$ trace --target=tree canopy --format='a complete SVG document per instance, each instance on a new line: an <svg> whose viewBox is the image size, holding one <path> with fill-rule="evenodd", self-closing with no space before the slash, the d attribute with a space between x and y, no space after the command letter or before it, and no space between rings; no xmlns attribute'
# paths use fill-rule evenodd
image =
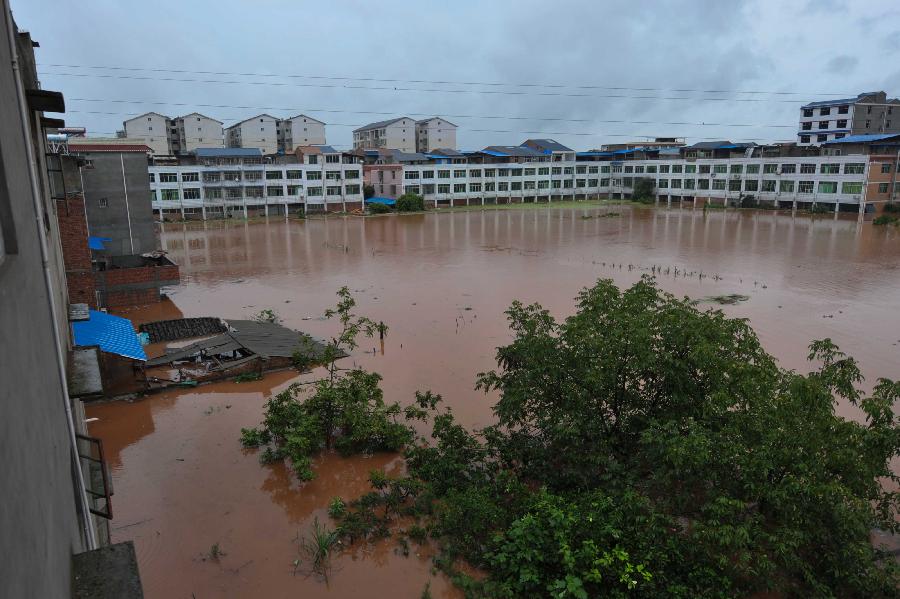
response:
<svg viewBox="0 0 900 599"><path fill-rule="evenodd" d="M387 530L390 518L414 516L442 549L438 562L472 596L509 597L747 597L767 592L780 597L897 597L900 574L894 560L871 545L873 529L897 532L898 498L890 460L900 453L900 423L892 408L900 396L900 384L880 378L870 395L862 396L859 366L827 339L811 343L809 357L815 368L805 375L781 368L762 347L750 324L662 292L648 276L624 292L606 279L580 293L575 314L560 322L539 305L513 304L507 313L514 339L497 351L498 369L478 375L477 387L499 393L494 424L475 434L464 429L432 393L417 394L416 405L406 408L406 418L432 421L431 439L419 438L406 449L407 477L391 481L376 472L374 491L348 506L339 519L339 531L351 541ZM866 421L847 421L834 412L838 400L859 406ZM455 569L459 558L484 571L485 577L476 581Z"/></svg>

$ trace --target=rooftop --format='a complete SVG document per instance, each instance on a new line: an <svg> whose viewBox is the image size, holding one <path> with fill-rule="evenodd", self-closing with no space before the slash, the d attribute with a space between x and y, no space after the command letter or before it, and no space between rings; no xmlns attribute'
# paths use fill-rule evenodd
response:
<svg viewBox="0 0 900 599"><path fill-rule="evenodd" d="M99 346L101 351L115 354L136 360L146 361L147 357L130 320L95 310L90 310L90 318L86 321L77 321L72 323L75 345L84 347Z"/></svg>
<svg viewBox="0 0 900 599"><path fill-rule="evenodd" d="M262 157L262 151L258 148L196 148L193 152L198 158L209 157Z"/></svg>
<svg viewBox="0 0 900 599"><path fill-rule="evenodd" d="M800 108L809 108L834 105L849 104L860 101L864 97L877 94L879 92L864 92L853 98L846 98L812 102L804 105Z"/></svg>
<svg viewBox="0 0 900 599"><path fill-rule="evenodd" d="M248 118L238 122L228 127L227 129L231 129L240 125L244 123L258 119L263 117L278 121L277 117L264 113L257 115L253 117Z"/></svg>
<svg viewBox="0 0 900 599"><path fill-rule="evenodd" d="M367 131L367 130L378 129L385 127L403 119L407 119L415 121L409 117L399 117L391 119L382 121L380 121L368 124L354 130L354 132Z"/></svg>
<svg viewBox="0 0 900 599"><path fill-rule="evenodd" d="M552 139L529 139L522 143L522 147L530 143L547 151L554 152L571 152L573 150Z"/></svg>
<svg viewBox="0 0 900 599"><path fill-rule="evenodd" d="M480 151L483 153L494 156L507 157L545 157L544 153L526 146L489 146Z"/></svg>
<svg viewBox="0 0 900 599"><path fill-rule="evenodd" d="M893 138L897 138L900 139L900 133L888 133L886 134L866 134L852 135L839 139L823 142L823 145L839 144L846 143L871 143Z"/></svg>
<svg viewBox="0 0 900 599"><path fill-rule="evenodd" d="M113 140L92 140L89 138L69 138L68 143L69 153L109 152L116 153L148 153L152 151L148 146L142 143L118 143Z"/></svg>

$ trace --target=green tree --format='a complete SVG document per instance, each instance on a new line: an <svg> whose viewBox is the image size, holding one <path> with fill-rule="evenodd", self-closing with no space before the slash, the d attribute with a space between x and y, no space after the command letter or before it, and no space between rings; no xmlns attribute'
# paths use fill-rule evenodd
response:
<svg viewBox="0 0 900 599"><path fill-rule="evenodd" d="M472 596L537 597L746 597L765 592L786 597L897 598L900 573L894 560L871 545L872 529L898 532L898 480L889 463L900 454L900 423L892 408L900 398L900 383L880 378L869 397L858 390L862 378L857 364L827 339L811 343L809 358L817 367L807 374L782 369L763 348L749 324L660 291L648 276L624 292L605 279L578 295L576 314L559 323L542 306L514 303L507 313L514 339L496 352L499 369L479 375L478 387L501 394L494 408L496 423L474 435L455 422L450 409L439 409L439 396L420 393L406 417L433 420L431 439L421 438L406 449L407 476L420 484L404 515L419 514L443 550L439 562ZM370 496L368 506L350 505L349 518L387 528L372 507L378 500ZM476 582L455 571L452 564L459 557L484 570L488 578ZM838 399L860 407L864 422L847 421L834 412Z"/></svg>
<svg viewBox="0 0 900 599"><path fill-rule="evenodd" d="M371 214L384 214L392 212L391 207L385 204L377 202L373 202L366 205L368 210Z"/></svg>
<svg viewBox="0 0 900 599"><path fill-rule="evenodd" d="M344 455L382 451L399 451L412 437L411 429L397 419L402 415L398 403L386 404L379 386L381 375L358 369L341 369L337 361L357 347L357 338L361 334L371 338L380 326L368 318L354 314L355 302L347 287L338 290L338 301L335 308L326 311L325 318L338 320L341 328L325 347L321 361L327 371L324 377L304 384L296 383L270 399L265 406L264 419L261 427L242 430L242 443L248 447L265 447L260 460L266 462L288 458L301 481L314 478L310 460L319 452L334 448Z"/></svg>
<svg viewBox="0 0 900 599"><path fill-rule="evenodd" d="M364 199L368 199L375 196L375 189L373 185L368 184L363 186Z"/></svg>
<svg viewBox="0 0 900 599"><path fill-rule="evenodd" d="M649 203L653 202L655 194L655 184L653 178L640 177L634 179L632 195L633 200L644 203Z"/></svg>
<svg viewBox="0 0 900 599"><path fill-rule="evenodd" d="M396 204L398 212L405 212L424 211L425 209L424 201L423 197L413 193L408 192L399 197Z"/></svg>

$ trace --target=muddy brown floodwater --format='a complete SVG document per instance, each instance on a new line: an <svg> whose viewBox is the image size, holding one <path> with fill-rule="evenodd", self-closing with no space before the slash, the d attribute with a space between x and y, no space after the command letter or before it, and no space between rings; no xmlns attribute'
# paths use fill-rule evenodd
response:
<svg viewBox="0 0 900 599"><path fill-rule="evenodd" d="M782 213L588 207L443 213L372 218L334 217L323 220L165 225L162 242L181 267L182 284L172 291L170 302L126 312L136 322L184 316L245 317L267 307L275 310L289 326L322 337L333 331L333 324L318 318L346 284L358 299L358 312L390 325L383 356L376 341L368 340L347 360L382 374L386 399L410 403L417 388L440 392L463 424L476 428L491 422L491 398L473 390L476 373L492 368L495 348L510 339L503 312L513 299L541 303L560 318L571 313L577 291L604 276L629 286L653 265L705 275L657 277L662 288L695 298L734 293L748 295L749 301L721 308L730 315L749 318L766 348L788 368L805 369L806 348L811 339L829 337L860 361L869 386L877 376L900 376L900 231L851 220L797 217ZM240 428L258 425L265 400L297 377L281 371L254 383L221 383L158 394L133 403L108 403L89 407L91 433L104 439L115 486L113 540L134 539L147 598L271 597L419 597L429 579L433 597L460 597L448 580L431 574L428 556L398 556L391 541L374 547L360 546L336 558L329 584L292 573L298 532L306 531L315 517L328 521L325 509L331 497L353 498L366 491L368 470L400 467L394 455L347 459L327 455L316 463L317 480L300 486L283 465L261 466L255 452L240 448ZM218 561L204 559L216 542L223 553ZM839 406L844 416L859 417L851 406ZM622 216L601 218L611 208Z"/></svg>

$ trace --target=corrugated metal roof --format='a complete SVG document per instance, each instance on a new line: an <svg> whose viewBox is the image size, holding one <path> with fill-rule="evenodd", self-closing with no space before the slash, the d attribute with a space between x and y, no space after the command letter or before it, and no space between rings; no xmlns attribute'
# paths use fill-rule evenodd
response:
<svg viewBox="0 0 900 599"><path fill-rule="evenodd" d="M193 153L198 157L262 157L262 151L258 148L196 148Z"/></svg>
<svg viewBox="0 0 900 599"><path fill-rule="evenodd" d="M495 152L499 153L490 155L523 157L545 157L546 155L542 152L526 146L489 146L481 151L485 153Z"/></svg>
<svg viewBox="0 0 900 599"><path fill-rule="evenodd" d="M397 118L376 122L368 124L354 130L352 131L356 132L374 129L378 129L389 125L401 120L406 119L412 120L415 125L415 120L408 117L397 117Z"/></svg>
<svg viewBox="0 0 900 599"><path fill-rule="evenodd" d="M825 144L854 143L869 143L891 138L895 138L900 137L900 133L888 134L865 134L853 135L842 138L829 141L822 143Z"/></svg>
<svg viewBox="0 0 900 599"><path fill-rule="evenodd" d="M853 98L847 98L812 102L804 105L800 108L810 108L835 105L855 103L865 96L875 95L878 92L864 92Z"/></svg>
<svg viewBox="0 0 900 599"><path fill-rule="evenodd" d="M371 198L364 199L365 203L370 203L383 204L389 206L393 206L396 204L396 200L388 198L378 197L371 197Z"/></svg>
<svg viewBox="0 0 900 599"><path fill-rule="evenodd" d="M149 147L143 144L127 144L105 143L74 143L70 138L68 146L70 153L110 152L115 153L132 153L134 152L147 153L151 151Z"/></svg>
<svg viewBox="0 0 900 599"><path fill-rule="evenodd" d="M537 146L541 147L543 149L551 152L556 151L569 152L573 151L572 149L567 147L552 139L530 139L520 144L524 147L530 142Z"/></svg>
<svg viewBox="0 0 900 599"><path fill-rule="evenodd" d="M72 322L75 346L99 346L102 351L119 355L136 360L146 361L147 357L130 320L98 311L90 310L90 320Z"/></svg>
<svg viewBox="0 0 900 599"><path fill-rule="evenodd" d="M576 152L576 157L579 156L611 156L613 152L603 151L586 151L584 152Z"/></svg>

